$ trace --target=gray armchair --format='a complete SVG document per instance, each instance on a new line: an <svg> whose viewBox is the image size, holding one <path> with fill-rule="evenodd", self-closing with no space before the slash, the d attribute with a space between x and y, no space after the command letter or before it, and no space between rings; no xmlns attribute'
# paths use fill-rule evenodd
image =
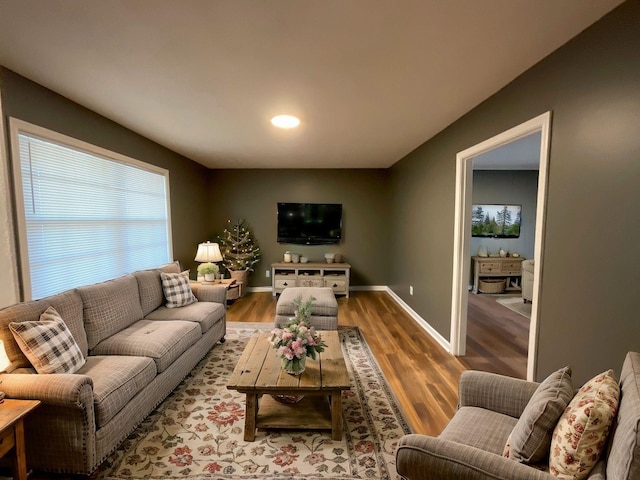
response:
<svg viewBox="0 0 640 480"><path fill-rule="evenodd" d="M438 437L415 434L403 436L396 451L396 464L399 475L408 480L441 479L490 480L558 480L544 469L546 461L530 466L502 456L506 442L518 419L539 384L483 372L469 371L463 373L459 386L459 408L449 423ZM626 357L620 377L621 396L616 421L609 436L609 446L587 478L591 480L636 480L640 478L640 354L631 352Z"/></svg>

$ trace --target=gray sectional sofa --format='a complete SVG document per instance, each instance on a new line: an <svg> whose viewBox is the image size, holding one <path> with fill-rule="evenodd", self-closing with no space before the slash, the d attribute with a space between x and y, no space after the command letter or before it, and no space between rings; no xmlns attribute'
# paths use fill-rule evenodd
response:
<svg viewBox="0 0 640 480"><path fill-rule="evenodd" d="M218 341L224 341L226 329L226 286L191 284L198 302L178 308L166 308L160 272L180 273L177 263L159 269L139 271L105 282L73 289L44 299L17 304L0 310L0 335L11 364L0 376L1 388L9 398L41 400L42 404L25 420L25 433L28 467L41 471L84 474L90 474L180 382ZM85 364L74 374L38 374L23 354L9 329L10 322L36 321L49 306L53 306L64 320L85 358Z"/></svg>

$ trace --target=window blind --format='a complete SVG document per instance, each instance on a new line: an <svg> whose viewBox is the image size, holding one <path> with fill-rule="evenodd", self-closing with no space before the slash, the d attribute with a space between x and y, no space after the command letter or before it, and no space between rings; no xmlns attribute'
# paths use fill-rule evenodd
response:
<svg viewBox="0 0 640 480"><path fill-rule="evenodd" d="M21 181L24 212L24 233L26 239L28 263L28 277L23 280L30 282L31 298L37 299L75 287L111 279L136 270L155 267L170 261L170 227L168 211L168 174L146 169L21 132L18 133Z"/></svg>

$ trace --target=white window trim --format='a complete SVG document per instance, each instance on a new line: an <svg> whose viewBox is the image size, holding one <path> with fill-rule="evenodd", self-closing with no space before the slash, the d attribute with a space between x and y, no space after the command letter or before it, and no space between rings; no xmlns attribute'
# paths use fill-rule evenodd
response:
<svg viewBox="0 0 640 480"><path fill-rule="evenodd" d="M19 133L39 138L45 141L52 141L77 150L81 150L93 155L99 156L108 160L132 166L165 176L166 182L166 191L169 257L173 258L169 171L165 169L106 149L10 116L9 124L14 186L14 194L17 218L17 228L19 244L19 253L22 289L24 302L32 299L32 294L30 280L30 267L27 241L25 213L20 160Z"/></svg>
<svg viewBox="0 0 640 480"><path fill-rule="evenodd" d="M4 119L1 95L0 97L0 186L2 190L0 194L0 269L3 273L0 279L0 308L17 303L20 299L18 268L16 260L16 248L12 212L13 200L11 195L8 154L4 124Z"/></svg>

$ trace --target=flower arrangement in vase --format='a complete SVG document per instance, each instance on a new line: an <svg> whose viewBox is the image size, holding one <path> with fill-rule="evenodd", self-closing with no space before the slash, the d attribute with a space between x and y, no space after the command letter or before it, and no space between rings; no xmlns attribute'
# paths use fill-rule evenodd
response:
<svg viewBox="0 0 640 480"><path fill-rule="evenodd" d="M309 323L309 319L315 298L311 295L303 304L302 297L298 296L294 301L296 309L295 315L283 329L277 328L272 330L269 340L281 360L282 367L285 372L292 375L301 375L305 369L306 357L308 356L315 360L317 353L323 352L327 345Z"/></svg>

